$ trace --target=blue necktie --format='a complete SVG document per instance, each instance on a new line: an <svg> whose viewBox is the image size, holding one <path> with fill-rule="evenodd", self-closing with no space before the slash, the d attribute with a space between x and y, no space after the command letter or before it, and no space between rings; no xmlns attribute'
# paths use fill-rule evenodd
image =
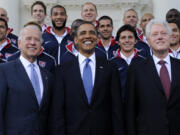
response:
<svg viewBox="0 0 180 135"><path fill-rule="evenodd" d="M93 86L92 79L92 73L90 65L89 66L90 59L87 58L85 61L86 63L83 70L83 82L87 98L88 98L88 103L90 103L91 99Z"/></svg>
<svg viewBox="0 0 180 135"><path fill-rule="evenodd" d="M31 70L31 74L30 79L32 83L35 93L39 106L41 102L41 97L40 88L39 79L37 73L35 69L35 65L34 64L30 64Z"/></svg>

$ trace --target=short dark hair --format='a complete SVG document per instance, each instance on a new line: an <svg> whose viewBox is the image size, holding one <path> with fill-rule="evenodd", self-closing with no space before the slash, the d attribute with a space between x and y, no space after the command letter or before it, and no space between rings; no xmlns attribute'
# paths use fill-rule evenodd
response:
<svg viewBox="0 0 180 135"><path fill-rule="evenodd" d="M169 21L168 22L168 23L172 23L176 24L180 32L180 25L177 20L171 20Z"/></svg>
<svg viewBox="0 0 180 135"><path fill-rule="evenodd" d="M74 20L71 26L71 34L72 38L74 38L76 30L79 26L80 24L84 22L82 19L77 19L75 20Z"/></svg>
<svg viewBox="0 0 180 135"><path fill-rule="evenodd" d="M128 31L132 32L136 40L138 39L138 38L135 28L128 24L126 25L124 25L118 29L116 36L116 41L118 41L120 37L120 34L124 31Z"/></svg>
<svg viewBox="0 0 180 135"><path fill-rule="evenodd" d="M95 26L93 25L94 24L88 21L82 21L84 22L80 23L76 30L74 32L74 37L76 37L80 26L84 24L88 24L92 25L95 31L96 31L96 35L97 35L97 31Z"/></svg>
<svg viewBox="0 0 180 135"><path fill-rule="evenodd" d="M53 9L56 8L62 8L67 16L67 13L65 7L64 7L61 5L56 5L51 8L51 13L50 11L52 17L52 15Z"/></svg>
<svg viewBox="0 0 180 135"><path fill-rule="evenodd" d="M45 15L46 15L47 11L46 13L46 5L41 1L35 1L31 6L31 15L33 11L33 7L36 5L41 5L43 7Z"/></svg>
<svg viewBox="0 0 180 135"><path fill-rule="evenodd" d="M112 27L113 25L113 21L111 17L107 16L101 16L98 20L98 28L99 26L99 22L102 20L110 20Z"/></svg>
<svg viewBox="0 0 180 135"><path fill-rule="evenodd" d="M32 25L37 26L37 28L41 31L42 31L42 27L37 23L33 21L29 21L31 22L27 22L24 26L25 27Z"/></svg>
<svg viewBox="0 0 180 135"><path fill-rule="evenodd" d="M0 21L4 22L6 27L6 30L8 30L8 25L7 21L3 18L0 18Z"/></svg>

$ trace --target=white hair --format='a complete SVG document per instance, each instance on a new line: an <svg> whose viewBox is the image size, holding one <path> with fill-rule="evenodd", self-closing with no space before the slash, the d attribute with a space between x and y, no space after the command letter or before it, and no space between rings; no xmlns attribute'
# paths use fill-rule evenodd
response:
<svg viewBox="0 0 180 135"><path fill-rule="evenodd" d="M39 28L35 25L28 25L24 27L20 32L18 40L22 40L24 30L28 28L29 29L31 29L39 31L41 36L40 40L41 44L43 41L42 37L42 33Z"/></svg>
<svg viewBox="0 0 180 135"><path fill-rule="evenodd" d="M168 34L171 35L172 33L172 31L168 23L164 20L157 19L153 19L150 21L149 22L146 26L146 34L145 32L147 39L149 37L151 28L153 24L160 24L164 25L167 29L168 30Z"/></svg>

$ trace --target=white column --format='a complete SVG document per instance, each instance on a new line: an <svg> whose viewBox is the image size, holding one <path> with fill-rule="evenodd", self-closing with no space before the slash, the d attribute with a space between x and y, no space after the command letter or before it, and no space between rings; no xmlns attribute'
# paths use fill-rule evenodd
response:
<svg viewBox="0 0 180 135"><path fill-rule="evenodd" d="M153 4L154 8L153 13L155 17L156 18L165 19L167 11L172 8L175 8L179 10L180 12L180 0L152 0L153 2Z"/></svg>
<svg viewBox="0 0 180 135"><path fill-rule="evenodd" d="M0 7L4 8L6 9L8 13L9 21L8 23L9 27L13 28L14 29L13 33L18 34L19 30L19 22L20 16L19 18L20 11L19 13L20 5L19 7L20 3L19 0L0 0Z"/></svg>

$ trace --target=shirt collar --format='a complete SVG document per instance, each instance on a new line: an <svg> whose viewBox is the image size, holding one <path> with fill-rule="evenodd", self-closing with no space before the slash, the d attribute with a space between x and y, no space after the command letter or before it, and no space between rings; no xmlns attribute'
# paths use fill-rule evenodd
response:
<svg viewBox="0 0 180 135"><path fill-rule="evenodd" d="M20 56L20 60L25 68L28 68L30 64L34 64L36 68L38 65L37 64L37 60L32 63L30 62L25 58L21 55Z"/></svg>
<svg viewBox="0 0 180 135"><path fill-rule="evenodd" d="M85 60L87 57L86 57L79 52L78 55L79 63L82 64L86 61ZM89 57L88 57L91 61L94 65L95 63L95 53L94 53Z"/></svg>
<svg viewBox="0 0 180 135"><path fill-rule="evenodd" d="M59 36L55 33L54 32L52 28L51 27L50 31L54 36L59 37L65 37L66 36L68 32L67 33L67 28L65 31L63 35L61 36Z"/></svg>
<svg viewBox="0 0 180 135"><path fill-rule="evenodd" d="M153 56L153 57L155 64L158 64L159 61L162 60L166 62L168 64L170 64L170 56L168 54L164 59L160 59L154 55Z"/></svg>

